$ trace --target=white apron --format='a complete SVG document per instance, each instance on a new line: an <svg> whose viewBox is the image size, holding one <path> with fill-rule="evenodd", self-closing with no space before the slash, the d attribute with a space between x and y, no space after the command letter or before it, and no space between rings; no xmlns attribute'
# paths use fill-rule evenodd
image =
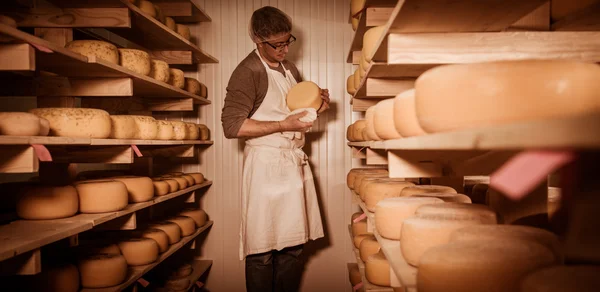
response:
<svg viewBox="0 0 600 292"><path fill-rule="evenodd" d="M301 139L289 138L295 135L273 134L247 140L244 152L244 161L242 191L242 211L240 231L240 261L248 255L267 252L301 244L324 236L315 187L307 156L301 149L305 144L304 134L300 135ZM297 83L290 71L283 66L286 76L270 68L255 50L265 67L268 77L268 90L263 102L251 118L260 121L282 121L290 114L285 98L290 88Z"/></svg>

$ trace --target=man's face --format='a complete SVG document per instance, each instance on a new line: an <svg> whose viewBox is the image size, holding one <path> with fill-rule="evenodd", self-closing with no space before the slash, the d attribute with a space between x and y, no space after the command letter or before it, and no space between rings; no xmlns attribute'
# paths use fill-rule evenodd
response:
<svg viewBox="0 0 600 292"><path fill-rule="evenodd" d="M273 37L269 38L270 39L268 43L263 43L264 50L267 55L273 60L278 62L282 62L287 54L289 50L287 45L280 50L272 47L280 47L283 45L287 44L291 37L291 33L285 33L283 34L277 35Z"/></svg>

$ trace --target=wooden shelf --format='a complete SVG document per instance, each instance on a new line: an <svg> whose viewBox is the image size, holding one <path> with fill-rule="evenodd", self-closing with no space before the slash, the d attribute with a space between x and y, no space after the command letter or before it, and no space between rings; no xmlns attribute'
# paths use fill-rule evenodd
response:
<svg viewBox="0 0 600 292"><path fill-rule="evenodd" d="M213 221L208 221L204 226L199 228L191 235L183 238L177 243L171 245L169 249L160 255L159 259L153 263L148 265L131 267L129 269L127 278L125 282L117 286L105 288L95 289L82 289L81 292L114 292L123 291L134 283L139 279L145 274L154 268L170 256L192 241L199 235L213 225Z"/></svg>
<svg viewBox="0 0 600 292"><path fill-rule="evenodd" d="M28 43L40 49L35 50L35 63L36 69L55 73L67 77L77 78L94 77L106 77L109 81L118 77L131 79L133 91L133 95L148 98L192 98L197 104L210 104L211 102L205 98L190 93L186 91L163 82L158 81L150 77L138 74L118 65L110 63L100 59L86 57L32 35L2 24L0 24L0 34L8 35L14 38L18 41Z"/></svg>
<svg viewBox="0 0 600 292"><path fill-rule="evenodd" d="M191 280L191 284L188 287L186 291L188 291L193 288L192 287L196 285L196 283L202 275L204 275L212 265L213 261L211 260L196 260L192 263L193 271L189 278Z"/></svg>
<svg viewBox="0 0 600 292"><path fill-rule="evenodd" d="M0 145L30 145L34 144L47 145L62 145L83 146L87 145L98 146L123 145L154 145L158 146L165 145L212 145L215 141L205 140L148 140L126 139L98 139L84 138L62 137L40 136L8 136L0 135Z"/></svg>
<svg viewBox="0 0 600 292"><path fill-rule="evenodd" d="M211 22L212 20L208 14L200 7L194 1L188 0L154 0L153 3L159 6L165 16L171 17L178 23L186 23L207 22Z"/></svg>
<svg viewBox="0 0 600 292"><path fill-rule="evenodd" d="M8 259L16 256L39 248L43 246L77 234L91 229L100 224L134 213L134 212L206 187L212 185L211 180L164 196L154 197L151 201L133 204L129 204L124 210L113 212L97 214L79 214L68 218L52 220L19 220L0 226L0 235L2 239L2 244L0 247L0 261Z"/></svg>
<svg viewBox="0 0 600 292"><path fill-rule="evenodd" d="M375 285L371 283L366 279L365 272L365 265L363 261L361 259L359 250L353 245L353 241L351 225L348 225L350 240L356 259L357 265L358 265L362 280L365 291L378 292L391 292L394 290L390 287L386 287Z"/></svg>
<svg viewBox="0 0 600 292"><path fill-rule="evenodd" d="M364 34L369 28L386 24L392 14L394 5L396 5L397 0L367 0L365 3L365 10L361 15L357 29L354 33L347 60L348 63L358 64L360 57L360 51L362 50Z"/></svg>
<svg viewBox="0 0 600 292"><path fill-rule="evenodd" d="M382 250L388 260L391 268L394 272L402 285L402 287L405 287L406 291L413 292L417 292L416 285L417 268L409 265L404 258L401 251L400 246L400 241L386 239L382 237L374 230L374 234L381 247Z"/></svg>

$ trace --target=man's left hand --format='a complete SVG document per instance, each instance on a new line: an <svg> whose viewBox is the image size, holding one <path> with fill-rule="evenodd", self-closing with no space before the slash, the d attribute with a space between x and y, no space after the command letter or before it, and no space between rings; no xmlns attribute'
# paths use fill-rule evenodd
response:
<svg viewBox="0 0 600 292"><path fill-rule="evenodd" d="M318 112L318 114L319 114L329 109L330 100L329 93L328 89L321 89L321 98L323 99L323 103L321 107Z"/></svg>

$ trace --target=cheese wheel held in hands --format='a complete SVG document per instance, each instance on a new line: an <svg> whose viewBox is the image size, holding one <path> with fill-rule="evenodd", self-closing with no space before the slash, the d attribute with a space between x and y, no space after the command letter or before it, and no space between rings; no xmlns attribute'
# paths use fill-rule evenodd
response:
<svg viewBox="0 0 600 292"><path fill-rule="evenodd" d="M318 85L313 82L309 81L304 81L297 84L289 90L286 97L286 101L289 109L292 111L303 108L314 108L315 110L319 110L324 100L321 97L321 90Z"/></svg>

